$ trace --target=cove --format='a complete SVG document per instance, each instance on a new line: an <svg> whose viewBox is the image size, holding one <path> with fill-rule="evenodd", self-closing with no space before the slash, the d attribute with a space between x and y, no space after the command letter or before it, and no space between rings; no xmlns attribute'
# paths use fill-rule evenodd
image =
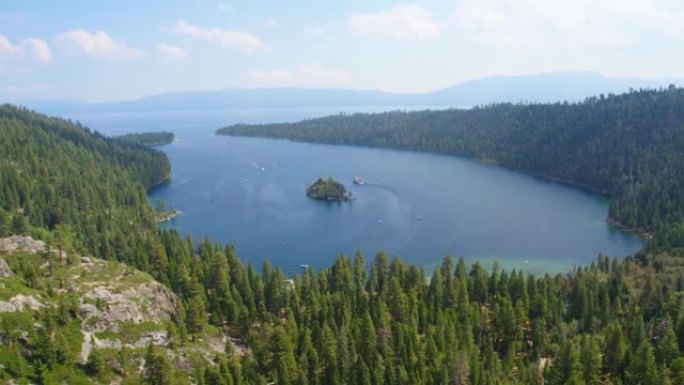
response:
<svg viewBox="0 0 684 385"><path fill-rule="evenodd" d="M218 136L212 134L216 128L236 122L252 123L295 120L335 113L345 109L303 109L257 109L163 112L139 114L85 115L73 117L106 134L160 130L174 131L177 141L160 149L168 155L172 166L171 182L151 190L149 200L163 199L167 204L181 210L183 214L161 225L177 229L197 240L205 237L217 242L234 244L241 259L259 269L266 258L289 274L300 271L302 265L326 268L338 254L351 255L360 249L369 261L379 249L408 263L423 266L429 274L446 254L465 257L469 263L479 261L488 267L496 259L504 269L516 268L535 273L569 271L573 266L590 264L599 253L620 257L642 248L642 241L635 235L606 224L608 206L606 198L580 189L457 157L382 149L298 143L281 140ZM320 176L331 176L345 184L357 199L352 202L324 202L308 199L304 190ZM357 174L367 182L356 186L350 182ZM381 111L380 106L362 112Z"/></svg>

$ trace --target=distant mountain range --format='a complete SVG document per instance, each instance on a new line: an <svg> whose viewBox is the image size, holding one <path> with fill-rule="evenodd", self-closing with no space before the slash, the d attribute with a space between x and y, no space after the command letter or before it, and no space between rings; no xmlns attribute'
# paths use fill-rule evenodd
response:
<svg viewBox="0 0 684 385"><path fill-rule="evenodd" d="M684 86L684 78L655 79L611 77L589 72L558 72L517 76L495 76L469 81L428 93L403 94L369 90L278 88L244 89L231 89L215 91L195 91L173 92L149 96L134 100L98 103L90 103L59 101L37 101L20 103L39 111L54 114L79 113L104 113L198 109L237 108L255 108L349 106L385 106L398 108L412 106L465 107L502 102L536 102L579 101L591 96L613 93L624 93L632 89L666 87L672 84Z"/></svg>

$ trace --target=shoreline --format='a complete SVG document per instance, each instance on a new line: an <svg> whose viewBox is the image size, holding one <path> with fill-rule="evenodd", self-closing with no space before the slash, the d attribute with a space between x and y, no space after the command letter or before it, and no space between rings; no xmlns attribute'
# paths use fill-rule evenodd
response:
<svg viewBox="0 0 684 385"><path fill-rule="evenodd" d="M609 225L622 230L627 231L636 235L644 241L649 242L653 238L653 234L650 232L640 228L636 228L628 226L615 219L609 217L605 220Z"/></svg>
<svg viewBox="0 0 684 385"><path fill-rule="evenodd" d="M215 133L215 135L255 138L291 141L289 142L341 146L346 146L393 150L398 151L423 153L456 157L469 160L480 164L503 168L507 170L534 177L545 181L557 183L602 196L609 200L613 200L607 192L590 186L585 184L542 173L538 173L518 168L510 167L490 159L482 159L462 154L446 152L433 151L422 149L414 149L403 147L398 147L358 144L354 143L332 143L276 137L256 135L250 135L227 133L221 133L219 128ZM608 216L605 222L616 228L627 231L634 234L646 242L650 241L654 237L652 233L641 228L636 228L625 225L615 219ZM309 197L313 199L317 198Z"/></svg>
<svg viewBox="0 0 684 385"><path fill-rule="evenodd" d="M171 178L171 174L169 172L169 174L165 176L160 180L159 181L152 184L146 188L146 194L149 195L153 189L166 183L170 182Z"/></svg>
<svg viewBox="0 0 684 385"><path fill-rule="evenodd" d="M157 224L158 224L169 221L182 214L182 211L176 209L172 209L172 210L165 212L162 216L158 217L155 218L156 225Z"/></svg>

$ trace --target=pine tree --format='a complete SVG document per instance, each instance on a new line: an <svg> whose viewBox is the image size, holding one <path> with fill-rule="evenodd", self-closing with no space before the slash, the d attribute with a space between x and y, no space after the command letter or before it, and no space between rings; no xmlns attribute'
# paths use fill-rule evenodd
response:
<svg viewBox="0 0 684 385"><path fill-rule="evenodd" d="M641 385L659 385L659 376L654 354L651 346L645 338L639 345L636 352L631 357L629 365L626 370L625 375L625 382L630 384Z"/></svg>
<svg viewBox="0 0 684 385"><path fill-rule="evenodd" d="M12 225L11 220L9 214L1 210L0 211L0 238L8 237L11 233L11 229Z"/></svg>
<svg viewBox="0 0 684 385"><path fill-rule="evenodd" d="M105 373L107 366L104 355L100 349L93 348L90 353L86 365L90 373L94 376L101 379Z"/></svg>
<svg viewBox="0 0 684 385"><path fill-rule="evenodd" d="M664 334L657 343L655 354L656 356L656 360L659 365L663 365L669 367L672 361L679 356L679 348L676 335L672 327L672 323L668 321Z"/></svg>
<svg viewBox="0 0 684 385"><path fill-rule="evenodd" d="M207 321L206 311L202 297L196 296L190 299L186 304L186 319L187 331L192 334L201 333Z"/></svg>
<svg viewBox="0 0 684 385"><path fill-rule="evenodd" d="M594 338L589 335L582 335L582 342L580 358L582 363L583 371L583 379L586 384L599 384L599 377L602 366L602 362L601 351L598 343L595 338Z"/></svg>
<svg viewBox="0 0 684 385"><path fill-rule="evenodd" d="M624 360L628 349L628 345L619 322L614 322L607 327L605 341L604 359L605 365L609 372L616 374L621 373L622 371Z"/></svg>
<svg viewBox="0 0 684 385"><path fill-rule="evenodd" d="M684 357L679 357L672 361L670 369L670 372L673 385L684 385Z"/></svg>
<svg viewBox="0 0 684 385"><path fill-rule="evenodd" d="M271 338L271 345L270 349L273 353L274 357L273 362L273 369L275 382L280 385L290 385L294 384L298 376L297 363L294 354L294 349L287 333L280 325L274 329L274 332Z"/></svg>
<svg viewBox="0 0 684 385"><path fill-rule="evenodd" d="M145 358L144 371L144 383L147 385L170 385L172 382L172 376L173 374L171 365L165 353L159 351L150 344Z"/></svg>
<svg viewBox="0 0 684 385"><path fill-rule="evenodd" d="M574 385L583 384L583 374L579 351L578 350L576 342L570 338L565 341L559 356L551 367L549 374L549 383L556 385Z"/></svg>

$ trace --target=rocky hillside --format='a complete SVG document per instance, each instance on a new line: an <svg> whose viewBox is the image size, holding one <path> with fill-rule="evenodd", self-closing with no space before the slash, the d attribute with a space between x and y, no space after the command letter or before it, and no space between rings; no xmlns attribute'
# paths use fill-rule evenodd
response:
<svg viewBox="0 0 684 385"><path fill-rule="evenodd" d="M0 381L35 375L40 368L31 364L31 360L43 354L55 353L55 366L64 365L66 373L57 372L57 379L90 381L86 376L108 381L118 381L124 378L135 378L143 374L145 356L151 345L156 346L178 369L190 369L201 356L209 362L216 353L223 353L228 345L235 347L233 342L216 330L210 330L201 338L187 339L186 335L179 334L176 322L180 316L176 296L166 287L147 274L121 264L85 256L69 255L42 242L21 235L0 239L0 334ZM83 376L73 372L73 367L83 369ZM42 330L51 330L48 335L43 335Z"/></svg>

